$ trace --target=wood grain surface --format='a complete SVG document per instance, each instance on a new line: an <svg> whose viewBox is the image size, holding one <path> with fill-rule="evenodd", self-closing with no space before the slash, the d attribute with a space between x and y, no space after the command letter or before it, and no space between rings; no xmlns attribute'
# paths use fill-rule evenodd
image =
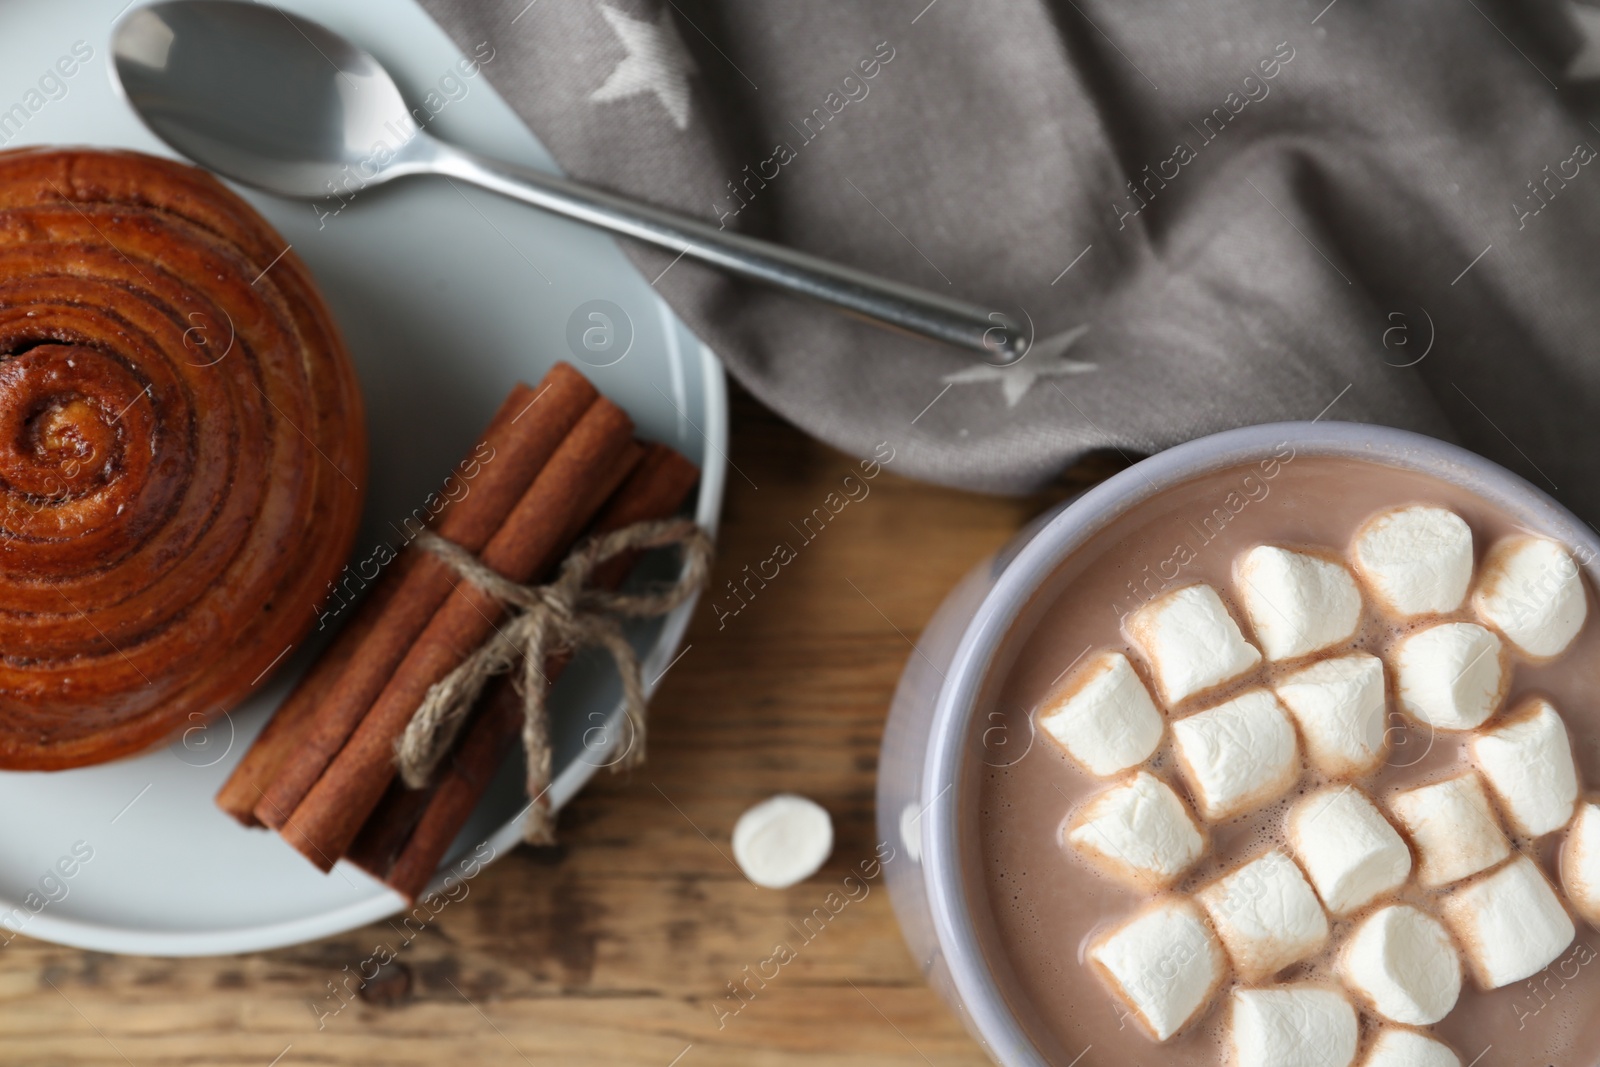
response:
<svg viewBox="0 0 1600 1067"><path fill-rule="evenodd" d="M1008 500L930 487L895 475L892 462L737 613L722 618L703 600L687 638L688 650L670 670L652 706L649 762L630 776L602 775L560 815L558 848L519 848L486 869L347 1004L339 995L379 944L398 946L397 930L385 923L278 952L189 960L109 956L18 938L0 952L0 1063L37 1065L226 1064L545 1065L980 1065L989 1061L923 981L900 937L881 877L805 942L793 930L874 848L874 775L885 710L912 643L952 583L1051 501L1115 465L1087 464L1046 495ZM857 461L809 440L736 390L728 491L714 589L739 576L762 560L857 467ZM745 881L729 860L731 826L746 807L779 790L807 794L833 813L837 841L832 859L818 876L785 892L760 889ZM730 1016L729 982L742 982L780 941L797 946L794 958Z"/></svg>

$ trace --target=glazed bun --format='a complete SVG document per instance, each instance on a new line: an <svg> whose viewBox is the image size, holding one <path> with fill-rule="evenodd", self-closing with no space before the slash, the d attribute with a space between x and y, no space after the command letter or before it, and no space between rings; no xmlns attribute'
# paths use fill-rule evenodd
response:
<svg viewBox="0 0 1600 1067"><path fill-rule="evenodd" d="M305 266L251 206L199 169L131 152L27 149L0 153L0 768L57 769L101 762L138 751L221 713L259 687L314 622L316 606L345 561L359 521L366 475L365 425L359 388L345 348Z"/></svg>

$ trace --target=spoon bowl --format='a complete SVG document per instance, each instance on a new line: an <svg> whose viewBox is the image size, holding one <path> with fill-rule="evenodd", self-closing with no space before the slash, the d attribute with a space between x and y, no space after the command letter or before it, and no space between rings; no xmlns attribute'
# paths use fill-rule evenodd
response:
<svg viewBox="0 0 1600 1067"><path fill-rule="evenodd" d="M129 102L155 134L195 162L224 176L274 194L296 198L322 198L342 192L364 163L363 185L393 175L371 164L375 143L395 138L385 122L397 129L415 129L402 94L384 68L373 57L331 31L268 6L221 0L170 0L135 9L120 22L113 36L112 57L117 79Z"/></svg>

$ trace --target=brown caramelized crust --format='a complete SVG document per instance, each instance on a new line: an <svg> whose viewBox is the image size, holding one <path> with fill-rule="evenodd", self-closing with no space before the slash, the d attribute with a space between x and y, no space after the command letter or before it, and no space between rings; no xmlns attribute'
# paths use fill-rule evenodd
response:
<svg viewBox="0 0 1600 1067"><path fill-rule="evenodd" d="M345 561L359 520L366 476L365 422L359 387L342 341L303 263L251 207L202 170L136 153L80 149L0 151L0 769L53 769L96 763L126 755L214 717L249 694L314 623L318 601Z"/></svg>

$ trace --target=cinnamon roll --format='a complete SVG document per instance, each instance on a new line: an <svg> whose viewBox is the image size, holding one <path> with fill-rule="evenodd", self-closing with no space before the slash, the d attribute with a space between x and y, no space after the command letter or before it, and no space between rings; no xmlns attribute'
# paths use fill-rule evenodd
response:
<svg viewBox="0 0 1600 1067"><path fill-rule="evenodd" d="M25 149L0 153L0 768L55 770L128 755L219 714L261 685L315 620L316 603L344 563L359 520L366 474L365 426L359 388L343 342L306 269L284 241L248 204L198 168L130 152Z"/></svg>

